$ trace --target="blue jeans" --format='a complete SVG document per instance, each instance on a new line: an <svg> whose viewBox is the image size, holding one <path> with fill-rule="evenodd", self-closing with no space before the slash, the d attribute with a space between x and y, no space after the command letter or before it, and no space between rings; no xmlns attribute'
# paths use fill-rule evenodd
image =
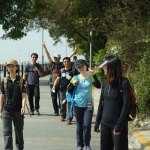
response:
<svg viewBox="0 0 150 150"><path fill-rule="evenodd" d="M76 118L77 128L76 132L77 146L81 146L82 147L86 146L90 146L91 134L91 125L93 113L93 110L88 110L87 108L83 108L74 106L74 114Z"/></svg>
<svg viewBox="0 0 150 150"><path fill-rule="evenodd" d="M59 113L60 101L60 90L59 86L56 86L55 91L55 93L51 91L51 90L53 86L54 85L50 85L50 88L52 101L54 112L54 113L58 114L56 113ZM59 101L59 105L58 107L57 97L58 96Z"/></svg>
<svg viewBox="0 0 150 150"><path fill-rule="evenodd" d="M24 117L25 116L21 115L21 111L19 112L9 112L5 110L4 109L2 113L3 123L3 128L4 144L5 150L13 150L12 132L12 121L13 121L15 133L15 138L16 146L17 150L23 150L24 148L23 131L24 121Z"/></svg>

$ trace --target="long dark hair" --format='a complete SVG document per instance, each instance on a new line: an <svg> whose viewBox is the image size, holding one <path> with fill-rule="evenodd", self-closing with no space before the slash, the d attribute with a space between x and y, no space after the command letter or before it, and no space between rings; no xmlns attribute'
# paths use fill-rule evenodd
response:
<svg viewBox="0 0 150 150"><path fill-rule="evenodd" d="M122 75L122 67L120 59L116 56L114 56L112 55L107 57L104 59L108 61L107 65L107 69L106 82L111 85L117 85L121 83Z"/></svg>

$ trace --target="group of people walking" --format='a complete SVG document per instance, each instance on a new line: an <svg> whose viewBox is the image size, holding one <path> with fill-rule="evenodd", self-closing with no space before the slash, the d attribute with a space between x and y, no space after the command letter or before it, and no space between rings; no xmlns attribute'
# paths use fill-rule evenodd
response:
<svg viewBox="0 0 150 150"><path fill-rule="evenodd" d="M129 107L129 90L130 86L128 80L122 76L122 68L120 59L115 56L107 56L104 60L98 67L103 69L106 77L102 83L100 83L95 74L94 70L91 70L85 60L81 59L77 60L75 56L73 65L72 67L70 59L76 52L78 48L77 45L71 55L63 58L63 62L59 62L61 58L60 54L54 54L54 59L53 61L46 47L45 43L41 43L47 56L52 72L50 78L50 91L54 112L54 116L60 116L60 121L63 122L67 119L67 125L72 125L73 114L68 119L67 114L67 108L70 109L70 103L67 103L66 96L66 92L73 93L74 91L73 104L73 111L76 121L76 136L77 146L76 150L83 150L84 146L88 150L92 150L90 143L91 139L91 126L93 114L94 106L92 94L92 87L101 88L100 100L95 123L94 130L97 134L101 131L101 136L100 144L101 150L122 150L128 150L128 127L127 114ZM23 150L24 148L23 132L24 116L26 101L26 93L28 96L31 116L35 114L40 115L40 99L39 78L43 76L43 70L40 64L36 63L39 54L33 53L31 55L31 63L27 64L24 69L23 79L17 75L18 69L18 62L15 60L8 60L6 65L9 76L1 82L0 105L0 118L3 118L3 133L5 150L13 150L12 139L12 120L14 124L16 140L16 146L17 150ZM116 95L116 93L121 83L123 90Z"/></svg>

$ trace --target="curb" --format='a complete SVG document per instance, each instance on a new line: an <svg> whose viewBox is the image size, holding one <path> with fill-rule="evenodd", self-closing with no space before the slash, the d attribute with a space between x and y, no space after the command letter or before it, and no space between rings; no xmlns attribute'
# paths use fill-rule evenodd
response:
<svg viewBox="0 0 150 150"><path fill-rule="evenodd" d="M150 150L150 142L145 136L140 133L141 132L135 131L137 132L133 132L131 136L132 141L133 139L134 144L138 146L140 149L141 150Z"/></svg>

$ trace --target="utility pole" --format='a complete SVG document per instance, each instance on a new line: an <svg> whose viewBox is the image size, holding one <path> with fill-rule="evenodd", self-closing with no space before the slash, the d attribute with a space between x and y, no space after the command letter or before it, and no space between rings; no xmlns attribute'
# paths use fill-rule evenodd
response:
<svg viewBox="0 0 150 150"><path fill-rule="evenodd" d="M92 29L90 32L90 68L92 68Z"/></svg>
<svg viewBox="0 0 150 150"><path fill-rule="evenodd" d="M44 67L44 58L43 49L43 45L42 47L42 64ZM44 41L44 29L42 29L42 44Z"/></svg>

